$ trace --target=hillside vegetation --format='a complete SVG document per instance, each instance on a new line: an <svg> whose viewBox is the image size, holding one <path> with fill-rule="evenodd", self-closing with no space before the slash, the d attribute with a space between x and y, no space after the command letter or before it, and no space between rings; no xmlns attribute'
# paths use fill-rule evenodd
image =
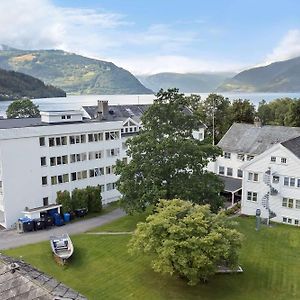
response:
<svg viewBox="0 0 300 300"><path fill-rule="evenodd" d="M36 77L44 81L45 83L53 85L63 89L68 93L79 94L147 94L153 92L146 88L128 71L118 67L114 63L84 57L76 54L58 50L21 50L4 47L5 50L0 50L0 68L17 71Z"/></svg>
<svg viewBox="0 0 300 300"><path fill-rule="evenodd" d="M231 79L226 80L218 89L218 91L225 92L295 92L300 92L300 57L288 60L277 62L266 66L248 69L238 74Z"/></svg>
<svg viewBox="0 0 300 300"><path fill-rule="evenodd" d="M235 74L231 73L187 73L183 74L177 73L167 73L160 73L148 76L144 75L138 76L138 79L147 87L151 89L156 92L163 88L163 89L174 88L174 87L179 88L180 92L187 93L208 92L212 92L226 79L230 78Z"/></svg>
<svg viewBox="0 0 300 300"><path fill-rule="evenodd" d="M0 69L0 100L13 100L25 98L37 98L64 97L67 95L63 90L50 85L46 85L40 80L31 76L26 75L22 73Z"/></svg>

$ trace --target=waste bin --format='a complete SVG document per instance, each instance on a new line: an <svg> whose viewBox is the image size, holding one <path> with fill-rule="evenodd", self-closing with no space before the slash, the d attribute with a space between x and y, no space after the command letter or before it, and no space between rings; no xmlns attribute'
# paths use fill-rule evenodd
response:
<svg viewBox="0 0 300 300"><path fill-rule="evenodd" d="M76 208L75 213L77 217L82 217L86 215L87 213L87 208L82 208L81 209L77 209Z"/></svg>
<svg viewBox="0 0 300 300"><path fill-rule="evenodd" d="M70 222L70 213L64 213L64 221L67 222L65 223Z"/></svg>
<svg viewBox="0 0 300 300"><path fill-rule="evenodd" d="M35 231L45 229L45 223L44 219L40 218L36 218L38 219L33 219L34 226L34 230L37 230Z"/></svg>
<svg viewBox="0 0 300 300"><path fill-rule="evenodd" d="M40 219L43 219L45 223L45 226L46 228L51 227L54 225L54 218L52 216L48 215L47 215L42 218Z"/></svg>
<svg viewBox="0 0 300 300"><path fill-rule="evenodd" d="M56 213L55 215L54 213L54 223L56 226L60 226L64 225L64 221L60 214Z"/></svg>
<svg viewBox="0 0 300 300"><path fill-rule="evenodd" d="M34 225L33 221L30 218L26 217L22 217L24 218L19 218L17 224L18 233L19 232L26 232L33 231L34 229Z"/></svg>

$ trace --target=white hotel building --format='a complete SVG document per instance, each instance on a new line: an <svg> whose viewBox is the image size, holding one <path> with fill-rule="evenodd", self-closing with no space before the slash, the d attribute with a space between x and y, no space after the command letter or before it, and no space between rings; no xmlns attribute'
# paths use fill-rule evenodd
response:
<svg viewBox="0 0 300 300"><path fill-rule="evenodd" d="M108 106L108 101L98 101L98 105L84 107L79 111L59 111L41 112L41 118L9 119L0 119L0 225L6 228L13 227L18 218L25 215L34 218L39 217L40 212L56 207L56 200L57 192L67 190L71 192L76 188L84 188L88 186L101 186L103 204L117 200L120 196L115 184L118 178L114 173L114 169L117 159L127 159L125 142L127 138L137 133L141 127L141 117L149 105L128 105ZM194 136L200 140L204 139L204 127L194 132Z"/></svg>

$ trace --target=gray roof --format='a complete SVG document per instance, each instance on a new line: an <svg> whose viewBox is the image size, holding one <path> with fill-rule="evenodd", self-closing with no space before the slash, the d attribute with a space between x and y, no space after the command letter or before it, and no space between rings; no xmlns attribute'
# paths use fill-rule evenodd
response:
<svg viewBox="0 0 300 300"><path fill-rule="evenodd" d="M42 300L65 299L81 300L88 299L50 276L47 275L34 268L28 264L22 261L0 254L0 300L13 299L26 299L31 300L38 299Z"/></svg>
<svg viewBox="0 0 300 300"><path fill-rule="evenodd" d="M144 113L149 107L151 105L147 104L141 104L131 105L127 104L129 105L109 105L108 108L108 114L107 119L116 120L125 120L130 117L134 120L138 122L140 122L141 117ZM97 115L97 106L83 106L83 108L92 119Z"/></svg>
<svg viewBox="0 0 300 300"><path fill-rule="evenodd" d="M258 127L252 124L234 123L219 142L218 145L220 147L225 151L242 153L246 153L250 154L257 155L262 153L274 145L274 144L281 143L294 138L300 136L300 127L273 126L269 125Z"/></svg>
<svg viewBox="0 0 300 300"><path fill-rule="evenodd" d="M289 150L299 158L300 158L300 136L297 137L292 139L291 139L280 144L284 145L283 146Z"/></svg>
<svg viewBox="0 0 300 300"><path fill-rule="evenodd" d="M237 178L223 176L219 175L219 178L223 181L224 185L224 191L229 192L236 192L242 188L242 180Z"/></svg>

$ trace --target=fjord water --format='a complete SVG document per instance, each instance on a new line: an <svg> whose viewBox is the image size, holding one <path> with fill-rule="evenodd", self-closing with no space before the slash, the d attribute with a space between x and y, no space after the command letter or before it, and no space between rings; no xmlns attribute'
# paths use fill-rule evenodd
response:
<svg viewBox="0 0 300 300"><path fill-rule="evenodd" d="M52 98L34 99L33 102L38 105L41 111L58 110L74 110L79 109L83 106L96 105L98 100L108 100L110 104L116 105L121 104L148 104L152 103L155 96L151 94L145 95L68 95L67 97L59 98ZM238 99L248 99L257 106L260 101L264 99L268 102L274 99L286 97L293 98L300 98L300 93L219 93L231 100ZM7 108L11 101L0 101L0 115L4 115ZM194 93L200 95L202 99L205 99L210 93Z"/></svg>

